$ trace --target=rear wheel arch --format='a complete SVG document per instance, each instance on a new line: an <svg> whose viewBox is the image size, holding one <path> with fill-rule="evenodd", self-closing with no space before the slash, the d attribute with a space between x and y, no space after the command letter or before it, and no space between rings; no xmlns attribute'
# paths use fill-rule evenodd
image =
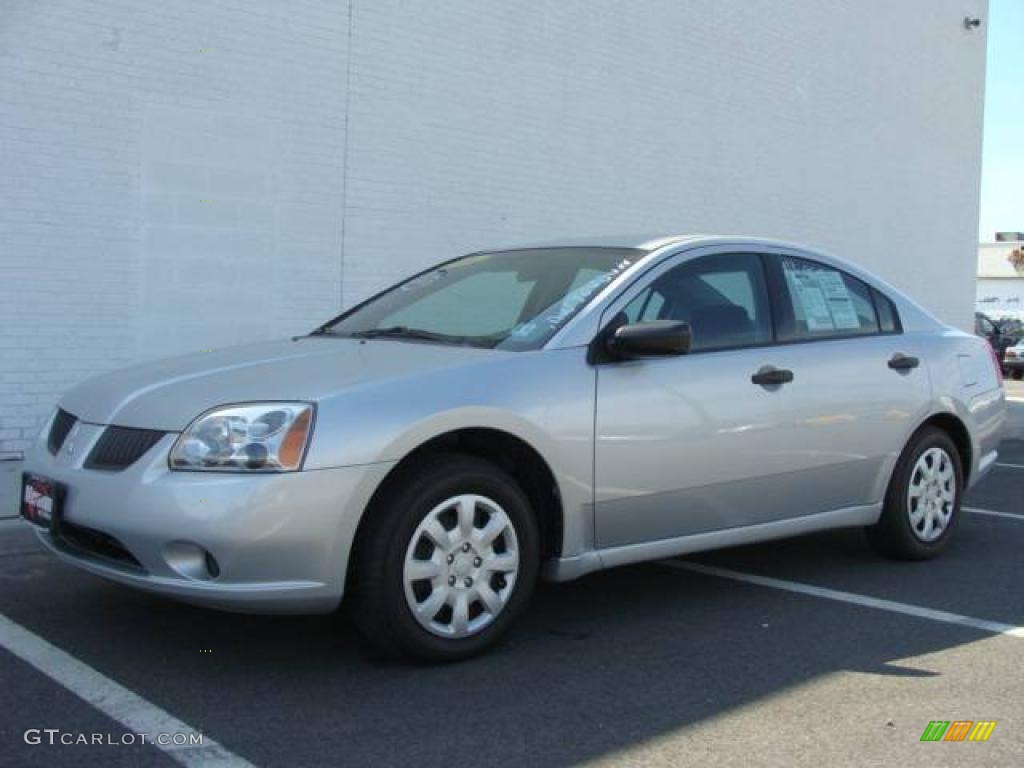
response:
<svg viewBox="0 0 1024 768"><path fill-rule="evenodd" d="M901 458L922 431L930 427L938 428L949 436L958 451L965 489L969 486L973 449L969 431L961 418L953 412L942 411L932 413L919 422L913 430L908 432L887 469L879 473L876 488L883 499L892 482Z"/></svg>
<svg viewBox="0 0 1024 768"><path fill-rule="evenodd" d="M898 559L909 560L925 560L941 554L949 544L958 526L960 505L965 487L965 473L961 453L952 432L958 428L949 421L928 419L909 438L898 459L884 497L881 515L876 523L865 528L868 540L879 553Z"/></svg>
<svg viewBox="0 0 1024 768"><path fill-rule="evenodd" d="M929 426L938 428L946 433L954 443L960 456L964 485L965 489L969 485L973 456L973 449L970 434L964 422L955 414L949 412L935 413L921 423L915 431L914 435L918 434L921 430Z"/></svg>

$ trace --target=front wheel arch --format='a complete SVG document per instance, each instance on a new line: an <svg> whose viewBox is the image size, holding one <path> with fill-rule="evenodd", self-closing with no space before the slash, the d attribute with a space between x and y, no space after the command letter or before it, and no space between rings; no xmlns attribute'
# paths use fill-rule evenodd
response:
<svg viewBox="0 0 1024 768"><path fill-rule="evenodd" d="M540 547L536 521L525 494L507 472L484 459L453 453L435 453L409 465L383 493L377 507L366 516L364 534L353 549L351 589L346 590L345 612L371 648L386 656L408 656L429 661L455 661L477 654L497 641L529 600L539 571ZM511 591L492 618L467 635L447 636L413 615L410 600L426 601L423 605L431 605L433 595L419 595L409 578L408 564L435 561L444 569L444 564L432 557L414 554L420 539L438 541L435 534L419 534L422 523L439 511L446 513L455 508L447 502L464 497L490 501L512 527L515 557L514 580L508 586ZM470 562L452 563L456 553L445 545L449 575L440 574L449 585L456 586L457 576L471 576L465 586L482 577L477 570L487 542L461 543L457 538L458 558L474 558L470 570L460 570ZM439 612L436 621L459 628L451 613L444 619ZM463 630L471 606L462 597ZM462 528L461 502L458 526L444 525L450 533ZM412 577L413 581L433 580L439 573ZM435 583L434 590L452 591ZM506 584L492 585L493 590L500 591ZM434 605L431 616L445 605ZM487 527L485 521L473 523L477 527ZM492 607L482 596L482 603Z"/></svg>
<svg viewBox="0 0 1024 768"><path fill-rule="evenodd" d="M418 465L434 456L454 453L483 459L499 467L512 476L529 500L535 516L541 539L541 561L561 555L564 524L564 515L561 496L555 476L548 463L535 448L518 436L505 431L491 428L472 427L457 429L434 436L409 451L388 473L381 481L368 502L356 528L347 565L346 585L350 584L356 570L355 564L360 552L365 548L363 540L382 499L396 483L400 483Z"/></svg>

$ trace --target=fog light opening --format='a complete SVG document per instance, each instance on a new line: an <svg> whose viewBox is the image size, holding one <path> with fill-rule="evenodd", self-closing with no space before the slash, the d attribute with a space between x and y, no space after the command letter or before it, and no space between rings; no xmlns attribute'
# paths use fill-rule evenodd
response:
<svg viewBox="0 0 1024 768"><path fill-rule="evenodd" d="M221 569L215 557L203 547L191 542L175 541L166 545L164 551L164 558L169 567L177 573L191 580L201 580L206 581L217 578L220 574Z"/></svg>

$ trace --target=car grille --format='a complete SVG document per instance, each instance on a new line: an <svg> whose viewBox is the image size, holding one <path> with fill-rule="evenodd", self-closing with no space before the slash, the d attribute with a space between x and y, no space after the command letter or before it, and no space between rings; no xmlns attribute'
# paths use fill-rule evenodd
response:
<svg viewBox="0 0 1024 768"><path fill-rule="evenodd" d="M123 470L139 459L158 442L166 433L161 431L111 426L106 428L87 458L83 467L88 469Z"/></svg>
<svg viewBox="0 0 1024 768"><path fill-rule="evenodd" d="M60 449L71 430L77 421L77 417L59 408L53 421L47 440L49 452L55 456Z"/></svg>
<svg viewBox="0 0 1024 768"><path fill-rule="evenodd" d="M124 546L118 539L102 531L61 521L56 536L60 543L81 553L108 562L132 569L143 571L142 565Z"/></svg>

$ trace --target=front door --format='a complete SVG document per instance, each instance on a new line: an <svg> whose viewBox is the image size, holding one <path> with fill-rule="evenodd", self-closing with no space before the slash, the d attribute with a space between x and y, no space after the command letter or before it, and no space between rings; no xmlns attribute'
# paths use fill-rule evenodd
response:
<svg viewBox="0 0 1024 768"><path fill-rule="evenodd" d="M629 322L675 318L689 323L694 337L690 354L679 357L624 361L597 366L595 489L596 537L600 549L770 521L789 514L795 494L779 476L793 469L788 429L800 405L787 383L753 383L752 376L776 363L767 281L761 256L750 253L722 253L703 256L661 269L642 285L634 286L608 317L622 311Z"/></svg>

